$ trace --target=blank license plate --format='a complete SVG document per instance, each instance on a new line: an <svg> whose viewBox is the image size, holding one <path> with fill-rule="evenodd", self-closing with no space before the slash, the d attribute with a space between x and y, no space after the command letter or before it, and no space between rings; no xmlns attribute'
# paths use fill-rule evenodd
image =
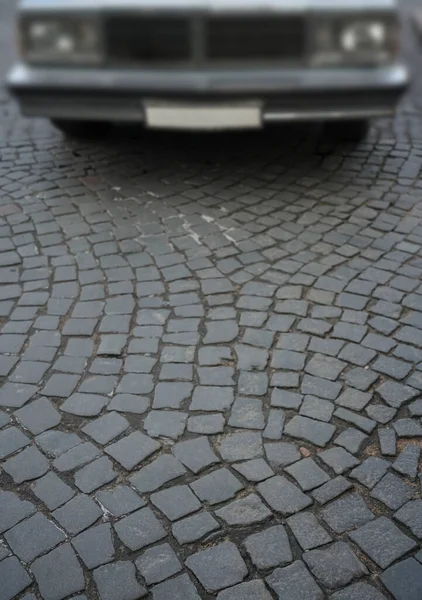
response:
<svg viewBox="0 0 422 600"><path fill-rule="evenodd" d="M147 127L156 128L194 130L252 129L256 129L262 127L261 109L258 104L237 104L217 105L213 104L207 105L159 103L146 103L144 108Z"/></svg>

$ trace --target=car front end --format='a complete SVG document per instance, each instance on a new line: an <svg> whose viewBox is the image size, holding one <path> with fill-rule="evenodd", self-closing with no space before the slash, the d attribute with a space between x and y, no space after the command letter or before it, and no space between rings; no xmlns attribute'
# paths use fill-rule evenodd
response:
<svg viewBox="0 0 422 600"><path fill-rule="evenodd" d="M407 69L399 60L400 25L395 4L392 0L344 0L340 3L333 0L275 0L263 4L257 0L210 1L138 0L22 0L19 11L19 33L21 62L14 66L8 78L9 88L16 97L25 115L72 121L137 122L156 128L205 129L258 128L267 123L310 120L359 120L392 115L408 81Z"/></svg>

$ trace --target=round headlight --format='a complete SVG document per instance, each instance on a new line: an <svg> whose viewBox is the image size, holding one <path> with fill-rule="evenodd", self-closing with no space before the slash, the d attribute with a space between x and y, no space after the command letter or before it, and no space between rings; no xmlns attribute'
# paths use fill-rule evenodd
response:
<svg viewBox="0 0 422 600"><path fill-rule="evenodd" d="M43 22L35 22L31 24L28 33L29 37L33 40L39 41L47 38L49 34L50 29L48 24Z"/></svg>
<svg viewBox="0 0 422 600"><path fill-rule="evenodd" d="M340 38L341 47L345 52L352 53L371 50L378 50L384 47L387 39L387 33L385 25L380 22L364 22L362 23L357 23L347 26L342 32Z"/></svg>
<svg viewBox="0 0 422 600"><path fill-rule="evenodd" d="M63 54L67 54L73 52L75 49L75 39L70 35L64 33L59 35L56 41L56 46L58 51Z"/></svg>

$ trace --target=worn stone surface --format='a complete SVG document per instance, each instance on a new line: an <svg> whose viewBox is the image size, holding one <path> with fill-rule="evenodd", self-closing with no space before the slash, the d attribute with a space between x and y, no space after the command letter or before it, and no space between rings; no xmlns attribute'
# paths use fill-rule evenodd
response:
<svg viewBox="0 0 422 600"><path fill-rule="evenodd" d="M318 580L321 584L330 589L337 589L343 587L352 581L366 575L368 571L362 562L356 556L345 542L337 542L322 549L318 549L312 550L304 554L304 559L311 572Z"/></svg>
<svg viewBox="0 0 422 600"><path fill-rule="evenodd" d="M186 561L187 565L193 572L205 589L209 591L217 591L240 582L246 577L248 570L236 546L230 542L224 542L216 546L199 552L190 556Z"/></svg>
<svg viewBox="0 0 422 600"><path fill-rule="evenodd" d="M293 557L287 533L285 529L282 525L278 525L269 528L261 532L251 535L244 540L244 546L254 565L259 569L266 569L285 565L293 562Z"/></svg>
<svg viewBox="0 0 422 600"><path fill-rule="evenodd" d="M387 567L393 562L417 546L416 542L403 534L390 520L384 517L381 517L350 533L350 537L377 565L383 569Z"/></svg>
<svg viewBox="0 0 422 600"><path fill-rule="evenodd" d="M422 558L415 543L421 540L422 341L421 60L407 12L413 0L399 0L405 31L403 49L414 80L394 117L373 120L366 140L361 144L339 143L325 135L324 127L306 124L233 135L174 135L115 126L107 139L87 140L66 138L46 120L22 118L3 81L14 55L14 0L1 0L0 11L0 597L25 599L178 600L257 598L402 600L404 582L418 580ZM371 567L370 579L351 558L351 545ZM420 600L421 592L416 582L404 600Z"/></svg>

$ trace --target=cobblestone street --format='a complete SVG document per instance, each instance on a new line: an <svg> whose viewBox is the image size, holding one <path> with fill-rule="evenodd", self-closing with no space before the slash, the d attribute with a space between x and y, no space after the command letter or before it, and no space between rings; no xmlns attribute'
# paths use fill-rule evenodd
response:
<svg viewBox="0 0 422 600"><path fill-rule="evenodd" d="M272 600L422 600L422 179L422 55L404 5L406 55L415 79L394 120L376 120L365 144L332 146L315 126L286 127L255 134L179 135L120 128L102 142L66 141L46 120L25 120L0 84L0 517L0 600L137 600ZM13 2L0 0L0 82L13 60Z"/></svg>

